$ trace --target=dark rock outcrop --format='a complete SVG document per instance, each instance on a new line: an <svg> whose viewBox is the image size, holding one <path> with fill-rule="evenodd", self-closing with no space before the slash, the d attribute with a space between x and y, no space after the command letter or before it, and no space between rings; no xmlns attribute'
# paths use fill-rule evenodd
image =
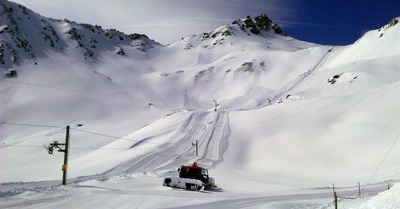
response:
<svg viewBox="0 0 400 209"><path fill-rule="evenodd" d="M246 29L247 29L253 34L258 35L262 33L263 32L273 32L273 33L286 36L282 31L280 27L270 19L269 18L266 14L265 14L258 16L253 19L249 16L242 20L237 20L232 22L233 25L238 25L239 27L242 31L247 33Z"/></svg>

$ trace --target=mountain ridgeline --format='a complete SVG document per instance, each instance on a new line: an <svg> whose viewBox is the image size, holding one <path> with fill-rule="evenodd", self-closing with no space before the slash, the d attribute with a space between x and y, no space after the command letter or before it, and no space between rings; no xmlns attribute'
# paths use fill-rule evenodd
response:
<svg viewBox="0 0 400 209"><path fill-rule="evenodd" d="M36 65L38 58L45 57L53 52L58 53L62 53L69 48L76 48L77 52L85 59L95 62L100 52L104 50L115 50L116 53L123 56L124 52L122 46L126 46L135 48L139 50L145 50L160 44L150 39L145 35L136 33L128 35L115 29L103 29L100 25L80 24L66 19L62 20L58 20L44 17L30 10L23 6L6 0L1 0L0 5L0 67L7 68L15 64L21 64L22 62L29 61Z"/></svg>
<svg viewBox="0 0 400 209"><path fill-rule="evenodd" d="M58 20L44 17L18 4L4 0L0 4L0 62L3 78L15 78L27 69L40 69L44 71L54 68L65 69L74 68L77 72L70 72L70 76L84 80L88 79L81 75L85 69L93 72L95 77L106 78L107 82L124 81L130 86L133 78L145 75L142 80L151 79L144 84L146 90L134 94L155 95L162 97L177 95L173 100L167 99L174 107L178 103L187 109L209 108L209 99L221 97L225 102L224 106L236 109L261 107L290 98L294 99L293 95L289 96L290 91L294 91L294 86L302 83L320 69L340 67L355 62L398 55L398 17L379 29L368 32L352 45L340 47L319 45L298 40L288 36L265 14L252 18L248 16L210 31L186 37L173 44L164 46L142 34L126 34L115 29L104 29L99 25L82 24L67 20ZM323 77L324 83L337 84L342 80L350 81L356 78L361 81L359 73L350 72L346 74L342 72L332 72ZM179 82L172 82L161 91L156 87L146 88L152 85L163 85L176 78ZM60 79L68 75L59 73ZM232 88L237 92L227 94ZM153 74L160 76L152 79ZM264 96L260 98L260 91ZM245 100L243 96L250 97Z"/></svg>
<svg viewBox="0 0 400 209"><path fill-rule="evenodd" d="M113 51L122 56L126 55L123 48L128 47L143 51L155 47L164 47L155 41L150 39L145 34L126 34L115 29L104 29L98 25L94 25L78 23L66 19L60 20L44 17L21 5L5 0L0 2L0 65L4 69L11 68L13 65L28 61L35 65L37 64L39 58L45 57L52 53L63 53L67 50L74 49L83 59L94 62L98 61L99 54L103 51ZM264 33L272 33L285 36L280 27L266 16L268 15L264 14L251 19L250 15L243 19L233 21L231 25L224 26L223 28L213 33L204 33L202 36L203 39L222 37L233 35L232 28L240 28L240 31L248 35L261 35ZM222 39L217 39L218 44ZM190 48L190 43L186 48Z"/></svg>

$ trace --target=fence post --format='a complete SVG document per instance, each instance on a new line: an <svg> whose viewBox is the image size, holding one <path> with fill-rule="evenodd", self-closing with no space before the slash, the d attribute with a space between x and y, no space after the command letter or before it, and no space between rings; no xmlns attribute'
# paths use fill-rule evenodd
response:
<svg viewBox="0 0 400 209"><path fill-rule="evenodd" d="M335 205L335 209L338 209L338 205L337 196L336 192L334 192L334 199Z"/></svg>

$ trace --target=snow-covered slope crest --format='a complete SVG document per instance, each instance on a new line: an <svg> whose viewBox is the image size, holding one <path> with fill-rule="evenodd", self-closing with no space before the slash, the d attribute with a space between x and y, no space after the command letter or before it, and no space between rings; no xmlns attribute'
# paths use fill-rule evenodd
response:
<svg viewBox="0 0 400 209"><path fill-rule="evenodd" d="M80 24L66 19L62 20L58 20L44 17L21 5L5 0L1 0L0 5L0 67L5 69L15 64L20 64L27 60L36 65L38 58L43 57L55 52L62 53L72 49L83 59L94 61L99 57L99 51L106 50L111 50L120 55L125 55L124 47L133 47L141 50L145 50L159 44L142 34L132 34L128 35L114 29L102 29L99 25L94 26L89 24Z"/></svg>
<svg viewBox="0 0 400 209"><path fill-rule="evenodd" d="M362 60L368 60L387 57L395 56L400 53L400 40L399 36L400 32L400 17L398 17L393 19L387 24L379 29L373 30L367 32L359 39L353 44L345 47L341 48L337 57L332 61L334 62L328 64L329 67L335 67L339 65L348 64Z"/></svg>

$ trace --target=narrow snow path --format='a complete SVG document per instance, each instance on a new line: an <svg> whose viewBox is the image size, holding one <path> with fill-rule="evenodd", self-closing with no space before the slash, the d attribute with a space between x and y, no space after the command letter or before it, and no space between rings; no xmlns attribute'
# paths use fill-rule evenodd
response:
<svg viewBox="0 0 400 209"><path fill-rule="evenodd" d="M336 47L332 47L324 53L319 60L316 61L316 62L307 72L300 75L299 79L296 80L287 84L287 85L277 92L280 92L270 100L270 104L272 104L278 102L283 96L288 95L290 91L291 91L295 88L300 84L302 83L313 74L316 70L320 68L322 64L327 58L333 52Z"/></svg>
<svg viewBox="0 0 400 209"><path fill-rule="evenodd" d="M209 127L208 132L205 137L203 137L199 143L199 153L200 159L197 160L200 164L204 166L209 168L213 168L223 161L223 154L227 149L229 144L228 139L230 135L230 130L228 112L217 112L212 121L207 122L212 127Z"/></svg>

